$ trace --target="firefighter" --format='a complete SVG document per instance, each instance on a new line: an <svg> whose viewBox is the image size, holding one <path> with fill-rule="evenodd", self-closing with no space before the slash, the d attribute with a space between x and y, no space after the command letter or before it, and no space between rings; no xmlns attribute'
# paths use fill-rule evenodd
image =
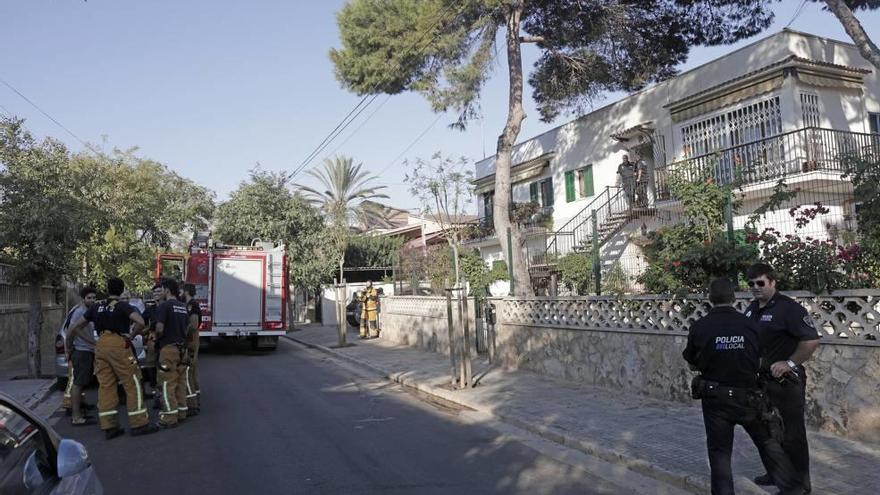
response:
<svg viewBox="0 0 880 495"><path fill-rule="evenodd" d="M360 315L359 338L364 339L368 338L367 308L366 289L361 291L357 291L355 297L359 304L360 311Z"/></svg>
<svg viewBox="0 0 880 495"><path fill-rule="evenodd" d="M186 380L187 386L186 391L187 405L188 409L187 414L190 416L196 416L200 411L200 390L198 378L199 329L201 321L201 310L199 302L195 299L196 289L194 284L184 284L182 294L183 300L186 304L188 316L187 337L187 347L189 354L189 366L186 371Z"/></svg>
<svg viewBox="0 0 880 495"><path fill-rule="evenodd" d="M149 382L154 400L153 408L158 410L161 406L161 402L159 397L156 371L157 363L157 354L155 334L155 322L153 317L156 307L162 296L162 288L160 284L155 284L152 288L152 298L146 301L143 317L145 324L144 339L145 361L143 370L145 377L145 382Z"/></svg>
<svg viewBox="0 0 880 495"><path fill-rule="evenodd" d="M380 304L378 290L373 285L372 281L369 281L364 293L365 293L365 309L369 331L369 338L375 338L379 336L378 319L378 315Z"/></svg>
<svg viewBox="0 0 880 495"><path fill-rule="evenodd" d="M98 411L100 426L108 440L117 437L125 432L119 428L117 407L119 403L117 384L122 384L126 394L128 413L128 420L133 436L157 432L157 426L150 423L147 410L144 404L140 381L141 376L138 364L131 350L132 346L127 333L131 329L136 334L142 330L144 322L137 309L118 299L124 290L124 282L118 278L112 278L107 281L108 299L95 304L70 328L74 335L90 322L94 324L99 334L95 352L95 373L99 381L98 400Z"/></svg>
<svg viewBox="0 0 880 495"><path fill-rule="evenodd" d="M156 339L158 350L158 377L162 400L162 406L160 413L159 426L163 428L174 428L187 417L185 369L186 352L185 341L188 318L186 306L175 297L180 293L178 283L171 279L165 279L160 283L163 289L162 300L154 312Z"/></svg>

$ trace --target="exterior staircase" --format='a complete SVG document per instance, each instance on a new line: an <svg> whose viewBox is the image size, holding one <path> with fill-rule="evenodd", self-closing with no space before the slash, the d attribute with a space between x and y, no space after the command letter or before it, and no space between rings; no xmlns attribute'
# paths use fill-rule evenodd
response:
<svg viewBox="0 0 880 495"><path fill-rule="evenodd" d="M609 186L594 198L576 215L556 231L547 235L545 246L537 249L533 247L528 250L529 271L533 279L548 277L556 271L557 260L561 257L574 253L591 256L594 242L594 224L599 249L621 231L627 223L637 218L656 215L656 210L652 207L633 206L622 187Z"/></svg>

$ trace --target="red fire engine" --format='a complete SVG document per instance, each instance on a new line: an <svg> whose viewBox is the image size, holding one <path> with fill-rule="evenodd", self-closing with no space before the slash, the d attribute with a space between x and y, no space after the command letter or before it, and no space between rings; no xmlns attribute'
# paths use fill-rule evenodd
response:
<svg viewBox="0 0 880 495"><path fill-rule="evenodd" d="M207 234L197 234L190 244L189 250L186 254L166 253L157 255L155 276L157 281L164 277L170 277L196 286L196 298L202 309L203 316L199 331L203 344L209 344L211 339L218 338L250 339L254 346L261 349L273 349L277 346L278 338L287 331L287 262L285 246L255 241L253 246L233 246L214 243Z"/></svg>

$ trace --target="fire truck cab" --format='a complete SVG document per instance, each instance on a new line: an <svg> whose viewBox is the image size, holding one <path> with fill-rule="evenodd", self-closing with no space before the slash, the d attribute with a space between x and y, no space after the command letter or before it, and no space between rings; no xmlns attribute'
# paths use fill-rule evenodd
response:
<svg viewBox="0 0 880 495"><path fill-rule="evenodd" d="M256 349L276 349L279 336L287 332L287 262L285 246L256 241L252 246L233 246L214 243L207 234L196 234L186 254L164 253L157 255L155 275L157 281L167 277L195 285L196 298L202 308L202 319L199 330L199 336L202 344L209 345L212 339L249 339Z"/></svg>

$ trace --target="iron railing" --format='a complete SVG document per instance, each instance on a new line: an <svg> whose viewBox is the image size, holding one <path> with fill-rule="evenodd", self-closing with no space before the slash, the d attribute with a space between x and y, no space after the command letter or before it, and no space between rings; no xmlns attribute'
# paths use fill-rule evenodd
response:
<svg viewBox="0 0 880 495"><path fill-rule="evenodd" d="M530 218L519 223L522 234L527 237L539 234L543 234L550 230L548 223L552 224L553 206L545 206L539 208ZM498 237L494 227L494 218L490 216L478 218L474 225L474 232L468 240L463 243L464 245L491 240L499 238Z"/></svg>
<svg viewBox="0 0 880 495"><path fill-rule="evenodd" d="M639 210L646 209L634 204L632 192L616 186L608 186L584 208L561 228L548 235L546 247L528 251L528 258L531 266L548 264L559 257L578 251L588 251L591 247L593 236L593 217L594 213L600 247L605 242L626 222L632 218Z"/></svg>
<svg viewBox="0 0 880 495"><path fill-rule="evenodd" d="M813 127L809 127L725 148L657 167L655 171L655 193L658 201L671 200L670 179L677 178L690 182L712 180L718 184L729 184L741 186L776 180L797 174L821 171L844 173L847 160L855 159L877 161L880 156L880 135Z"/></svg>

